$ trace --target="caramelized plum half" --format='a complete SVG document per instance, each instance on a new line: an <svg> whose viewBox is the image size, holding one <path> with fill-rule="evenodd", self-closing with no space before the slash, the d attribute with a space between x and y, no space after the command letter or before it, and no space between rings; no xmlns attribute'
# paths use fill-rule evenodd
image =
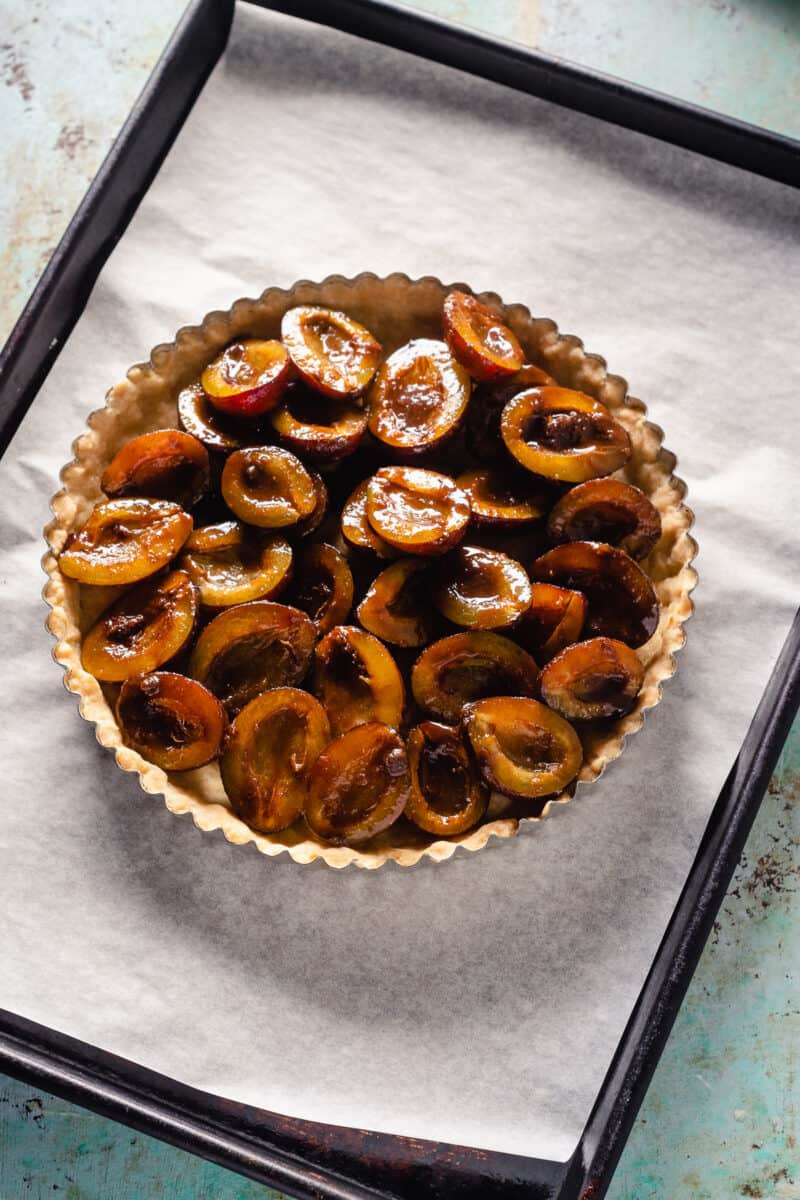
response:
<svg viewBox="0 0 800 1200"><path fill-rule="evenodd" d="M123 683L117 703L116 715L125 744L166 771L183 771L198 768L218 756L227 728L227 720L220 702L199 682L176 673L158 672L129 678Z"/></svg>
<svg viewBox="0 0 800 1200"><path fill-rule="evenodd" d="M622 716L631 710L641 689L644 677L643 666L634 650L621 641L604 637L599 637L570 646L563 650L544 668L541 678L542 695L549 706L570 720L584 720Z"/></svg>
<svg viewBox="0 0 800 1200"><path fill-rule="evenodd" d="M259 600L229 608L213 619L200 635L193 650L189 666L190 674L209 688L221 701L230 716L234 716L257 695L272 688L296 685L304 678L311 661L315 638L314 626L306 614L295 608L270 601Z"/></svg>
<svg viewBox="0 0 800 1200"><path fill-rule="evenodd" d="M376 637L354 626L337 626L324 636L316 647L312 690L326 709L335 735L339 735L361 724L376 722L396 728L401 724L405 699L402 678L392 655Z"/></svg>
<svg viewBox="0 0 800 1200"><path fill-rule="evenodd" d="M536 560L530 571L532 580L552 583L584 594L588 604L585 631L592 635L619 639L634 648L644 644L654 633L659 620L659 605L652 583L637 564L624 552L606 544L586 542L573 542L555 548Z"/></svg>
<svg viewBox="0 0 800 1200"><path fill-rule="evenodd" d="M393 824L403 811L411 791L407 755L402 739L390 727L373 722L349 730L330 744L320 755L312 769L305 811L306 824L317 837L335 845L354 845L367 841Z"/></svg>
<svg viewBox="0 0 800 1200"><path fill-rule="evenodd" d="M309 472L294 455L278 447L263 446L237 450L229 456L223 469L221 480L222 495L229 508L242 520L249 524L267 528L284 528L295 524L311 515L317 504L317 491Z"/></svg>
<svg viewBox="0 0 800 1200"><path fill-rule="evenodd" d="M208 453L202 443L188 433L172 429L165 429L146 433L134 438L123 445L106 468L101 478L101 488L111 498L130 496L171 500L185 507L191 507L209 490L210 466Z"/></svg>
<svg viewBox="0 0 800 1200"><path fill-rule="evenodd" d="M63 574L84 584L100 586L131 584L151 575L166 565L179 551L192 530L192 518L176 504L168 501L139 499L121 499L101 502L96 505L82 529L69 537L59 557L59 566Z"/></svg>
<svg viewBox="0 0 800 1200"><path fill-rule="evenodd" d="M366 514L370 526L385 542L404 553L430 556L443 554L460 541L466 531L471 513L469 498L450 477L430 470L398 466L380 468L368 483L366 497Z"/></svg>
<svg viewBox="0 0 800 1200"><path fill-rule="evenodd" d="M287 583L291 571L293 554L290 544L281 535L262 535L234 520L195 529L184 547L181 563L199 590L202 603L209 608L220 608L260 599L272 599Z"/></svg>
<svg viewBox="0 0 800 1200"><path fill-rule="evenodd" d="M488 802L488 791L477 773L464 744L461 730L427 720L411 730L406 741L410 772L411 788L404 814L423 831L439 836L451 836L463 833L478 823L485 813Z"/></svg>
<svg viewBox="0 0 800 1200"><path fill-rule="evenodd" d="M465 704L485 697L507 694L530 696L538 695L539 670L535 661L527 652L505 637L489 632L467 632L449 636L433 643L419 656L412 670L411 686L415 701L426 713L452 724L459 722Z"/></svg>
<svg viewBox="0 0 800 1200"><path fill-rule="evenodd" d="M512 797L533 798L554 794L566 787L579 773L583 756L580 740L571 725L548 707L531 698L503 696L484 699L466 706L463 722L465 732L483 777L490 787Z"/></svg>
<svg viewBox="0 0 800 1200"><path fill-rule="evenodd" d="M528 470L545 477L574 484L610 474L625 464L632 452L628 433L603 404L582 393L564 388L547 386L520 392L506 404L501 416L501 434L508 451Z"/></svg>
<svg viewBox="0 0 800 1200"><path fill-rule="evenodd" d="M430 584L427 564L415 558L404 558L385 568L374 580L357 610L357 615L364 628L384 641L404 647L419 647L427 644L434 635L435 619L430 607Z"/></svg>
<svg viewBox="0 0 800 1200"><path fill-rule="evenodd" d="M582 593L548 583L533 583L531 605L515 630L515 635L534 655L541 662L546 662L566 646L577 641L581 635L585 619L587 606L585 598Z"/></svg>
<svg viewBox="0 0 800 1200"><path fill-rule="evenodd" d="M271 424L278 435L282 446L310 462L327 465L338 462L356 451L365 434L367 425L366 411L355 402L335 402L299 383L289 388L280 405L270 416Z"/></svg>
<svg viewBox="0 0 800 1200"><path fill-rule="evenodd" d="M465 472L457 478L456 483L467 495L470 503L473 521L478 526L488 526L514 528L529 524L544 517L550 509L552 496L548 490L526 473L512 471L507 468L489 468L485 467Z"/></svg>
<svg viewBox="0 0 800 1200"><path fill-rule="evenodd" d="M281 322L281 337L299 374L311 388L335 399L344 400L361 394L371 382L379 361L381 346L367 329L344 313L320 307L298 306L286 312Z"/></svg>
<svg viewBox="0 0 800 1200"><path fill-rule="evenodd" d="M417 339L396 350L380 368L369 395L369 430L376 439L394 449L410 454L424 453L438 446L455 432L465 411L469 399L471 386L468 372L453 358L445 342L428 339Z"/></svg>
<svg viewBox="0 0 800 1200"><path fill-rule="evenodd" d="M397 552L372 529L367 516L367 495L369 480L364 480L357 486L343 506L341 517L341 528L344 539L357 549L370 550L380 558L386 559L393 558Z"/></svg>
<svg viewBox="0 0 800 1200"><path fill-rule="evenodd" d="M247 339L234 342L206 367L201 376L201 385L213 406L223 413L246 419L257 418L278 404L289 380L291 369L289 354L283 344L276 340Z"/></svg>
<svg viewBox="0 0 800 1200"><path fill-rule="evenodd" d="M473 546L460 546L443 560L433 592L434 604L444 616L455 624L476 629L491 629L509 626L515 623L529 607L531 596L531 586L526 572L517 561L500 552Z"/></svg>
<svg viewBox="0 0 800 1200"><path fill-rule="evenodd" d="M81 654L82 665L97 679L104 682L119 682L134 674L152 672L173 658L187 642L193 631L198 611L198 592L188 574L180 569L161 578L149 579L126 593L109 608L84 637Z"/></svg>
<svg viewBox="0 0 800 1200"><path fill-rule="evenodd" d="M177 403L179 424L184 431L197 439L210 451L226 454L247 445L262 441L257 423L251 422L246 425L215 410L202 388L196 384L181 390Z"/></svg>
<svg viewBox="0 0 800 1200"><path fill-rule="evenodd" d="M223 785L234 812L255 829L269 833L287 829L302 815L307 796L311 767L330 740L330 729L327 716L321 705L308 693L292 687L279 687L256 697L236 716L220 765Z"/></svg>
<svg viewBox="0 0 800 1200"><path fill-rule="evenodd" d="M350 568L341 553L329 544L321 543L309 547L298 556L296 573L290 594L293 604L307 614L314 623L319 635L323 635L346 620L352 606L354 589L353 577Z"/></svg>
<svg viewBox="0 0 800 1200"><path fill-rule="evenodd" d="M443 309L443 322L445 339L453 355L475 379L486 381L509 376L520 370L524 362L524 353L515 335L488 306L472 295L454 290L445 297Z"/></svg>
<svg viewBox="0 0 800 1200"><path fill-rule="evenodd" d="M596 479L580 484L565 494L553 507L548 520L548 531L553 541L596 541L615 545L635 559L642 559L648 555L661 536L661 519L657 509L639 488L617 479Z"/></svg>
<svg viewBox="0 0 800 1200"><path fill-rule="evenodd" d="M508 464L509 455L501 436L501 418L503 407L519 392L530 388L548 385L556 386L556 381L540 368L527 363L513 377L493 383L480 384L474 391L467 410L465 426L467 445L470 451L479 462L489 465Z"/></svg>

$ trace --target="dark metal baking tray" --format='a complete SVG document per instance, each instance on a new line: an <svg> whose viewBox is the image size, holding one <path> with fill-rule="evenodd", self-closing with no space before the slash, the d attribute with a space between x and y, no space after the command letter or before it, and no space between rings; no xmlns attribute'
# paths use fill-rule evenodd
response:
<svg viewBox="0 0 800 1200"><path fill-rule="evenodd" d="M349 1200L458 1197L462 1200L599 1200L603 1196L707 938L800 701L800 618L798 614L729 776L719 796L688 878L575 1152L566 1164L302 1121L214 1097L0 1009L0 1067L8 1073L298 1197ZM70 225L0 356L0 455L7 447L84 307L100 269L127 226L227 41L235 0L193 0ZM381 0L276 0L261 6L325 24L450 65L787 183L800 186L800 143Z"/></svg>

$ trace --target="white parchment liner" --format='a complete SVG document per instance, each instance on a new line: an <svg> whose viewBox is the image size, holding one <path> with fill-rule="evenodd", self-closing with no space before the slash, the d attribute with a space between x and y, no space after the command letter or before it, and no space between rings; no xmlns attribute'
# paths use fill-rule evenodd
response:
<svg viewBox="0 0 800 1200"><path fill-rule="evenodd" d="M496 85L289 18L238 4L231 41L135 217L103 269L84 313L0 465L0 537L3 806L0 822L0 1005L217 1095L304 1118L556 1159L571 1155L797 606L800 563L799 415L800 193ZM551 315L606 355L665 428L695 513L700 581L688 639L659 706L602 778L509 841L492 838L481 854L455 854L444 870L424 859L414 870L340 871L262 856L177 819L114 763L61 686L41 590L42 529L71 442L114 381L172 331L271 283L287 287L300 276L354 275L365 268L465 280ZM699 1067L698 1095L716 1082Z"/></svg>
<svg viewBox="0 0 800 1200"><path fill-rule="evenodd" d="M444 862L460 846L473 851L485 846L490 836L509 837L518 831L519 820L511 815L487 820L458 838L435 839L395 825L363 848L330 847L317 840L301 823L276 834L257 833L230 810L215 762L192 772L167 773L124 744L115 716L99 683L80 665L80 638L110 598L111 589L82 588L61 574L56 557L70 533L82 526L95 503L102 498L100 474L122 444L137 434L177 424L176 396L230 340L244 335L270 338L279 336L282 313L296 304L321 304L343 310L368 326L379 338L386 354L415 337L440 336L442 301L450 288L430 277L415 282L398 273L382 280L367 272L351 280L333 276L319 284L303 281L286 290L270 288L257 300L239 299L228 312L209 313L200 325L179 330L174 342L154 348L149 362L130 368L127 378L109 391L105 408L91 414L88 431L75 442L75 459L60 473L65 487L51 502L55 518L45 532L52 551L43 561L50 579L44 595L52 609L48 624L57 641L55 657L66 668L65 685L80 697L80 713L95 724L99 743L113 749L120 768L137 773L144 791L163 795L170 812L190 814L200 830L221 830L229 842L252 843L266 856L286 851L298 863L321 859L334 868L352 864L375 869L391 859L404 867L416 864L423 855ZM684 643L683 623L691 613L690 593L697 579L690 563L697 548L688 533L692 515L681 502L686 486L672 474L675 458L662 446L662 430L646 420L645 406L628 395L625 380L608 374L603 358L585 353L579 338L559 334L553 321L534 317L521 303L503 307L498 296L484 293L481 298L498 307L520 340L528 360L543 366L563 385L581 390L604 402L629 431L634 452L620 476L642 488L662 514L662 537L644 565L654 582L661 607L658 629L638 653L646 669L643 686L633 711L601 731L580 728L585 754L580 783L592 782L622 750L624 737L640 728L645 710L659 703L661 682L674 672L674 654ZM571 799L570 789L553 798L536 820L547 815L551 804Z"/></svg>

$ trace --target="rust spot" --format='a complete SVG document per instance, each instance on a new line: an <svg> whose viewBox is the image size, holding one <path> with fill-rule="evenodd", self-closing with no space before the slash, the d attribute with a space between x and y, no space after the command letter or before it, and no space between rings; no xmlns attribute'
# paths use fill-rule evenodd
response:
<svg viewBox="0 0 800 1200"><path fill-rule="evenodd" d="M27 65L21 53L10 43L1 43L0 48L3 57L0 67L0 74L6 87L16 87L19 91L24 102L28 104L34 92L34 86L27 73Z"/></svg>
<svg viewBox="0 0 800 1200"><path fill-rule="evenodd" d="M74 159L77 152L86 148L90 143L82 124L71 125L65 124L61 128L56 144L56 148L64 152L69 159Z"/></svg>
<svg viewBox="0 0 800 1200"><path fill-rule="evenodd" d="M24 1102L22 1108L23 1119L28 1120L33 1120L36 1124L44 1120L44 1110L42 1102L38 1097L32 1097Z"/></svg>
<svg viewBox="0 0 800 1200"><path fill-rule="evenodd" d="M740 1193L742 1196L754 1198L763 1198L764 1194L759 1184L757 1183L746 1183L740 1188Z"/></svg>
<svg viewBox="0 0 800 1200"><path fill-rule="evenodd" d="M759 857L749 877L743 885L748 894L765 902L763 893L779 893L794 889L789 886L795 876L800 873L800 867L793 867L791 862L782 861L774 853L770 852Z"/></svg>

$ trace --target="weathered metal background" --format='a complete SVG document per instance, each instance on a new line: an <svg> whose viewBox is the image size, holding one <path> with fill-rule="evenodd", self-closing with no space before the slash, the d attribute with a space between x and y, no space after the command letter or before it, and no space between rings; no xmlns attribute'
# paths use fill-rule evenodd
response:
<svg viewBox="0 0 800 1200"><path fill-rule="evenodd" d="M800 722L790 738L715 929L612 1185L610 1200L735 1200L740 1197L800 1200L800 1081L800 820ZM179 0L143 0L113 7L88 0L63 0L57 8L43 0L0 0L0 337L3 341L183 8ZM638 0L425 0L422 7L800 138L800 5L791 0L674 0L666 6ZM219 1168L0 1076L0 1200L29 1200L62 1196L67 1200L267 1200L272 1193Z"/></svg>

